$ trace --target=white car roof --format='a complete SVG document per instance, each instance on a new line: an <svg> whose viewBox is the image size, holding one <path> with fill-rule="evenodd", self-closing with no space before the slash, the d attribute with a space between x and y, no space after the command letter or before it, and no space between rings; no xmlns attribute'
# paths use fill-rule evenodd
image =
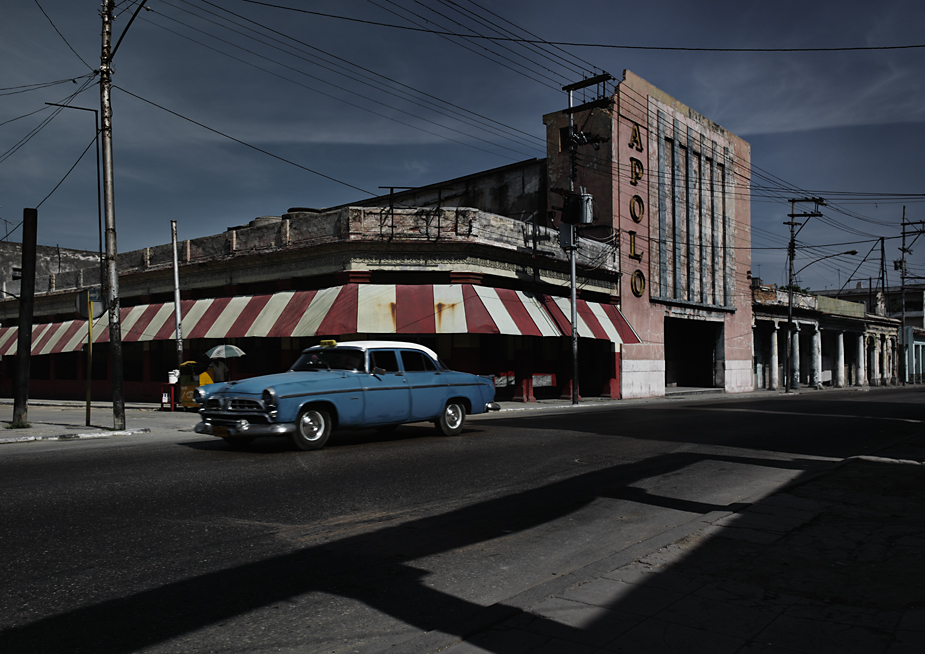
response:
<svg viewBox="0 0 925 654"><path fill-rule="evenodd" d="M439 358L437 354L429 348L415 343L396 341L384 341L359 340L355 341L337 341L337 347L348 347L361 349L365 351L371 349L407 349L423 351L436 361ZM320 345L316 345L306 350L327 349L326 346Z"/></svg>

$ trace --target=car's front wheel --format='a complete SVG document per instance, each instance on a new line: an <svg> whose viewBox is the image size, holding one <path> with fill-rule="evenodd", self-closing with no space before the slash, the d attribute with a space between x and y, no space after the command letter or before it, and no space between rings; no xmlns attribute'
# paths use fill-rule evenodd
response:
<svg viewBox="0 0 925 654"><path fill-rule="evenodd" d="M321 409L307 408L301 411L297 420L296 429L292 437L293 443L297 449L307 451L321 449L326 444L331 432L331 419L329 413Z"/></svg>
<svg viewBox="0 0 925 654"><path fill-rule="evenodd" d="M457 435L462 431L466 417L466 410L464 405L457 401L450 401L445 407L435 425L443 436L453 436Z"/></svg>

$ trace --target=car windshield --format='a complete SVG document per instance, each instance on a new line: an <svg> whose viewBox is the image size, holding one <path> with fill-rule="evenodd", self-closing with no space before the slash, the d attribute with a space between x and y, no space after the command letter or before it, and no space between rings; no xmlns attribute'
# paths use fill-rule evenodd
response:
<svg viewBox="0 0 925 654"><path fill-rule="evenodd" d="M321 349L304 352L289 370L296 371L323 370L342 370L361 371L365 370L364 361L364 354L361 350L345 349Z"/></svg>

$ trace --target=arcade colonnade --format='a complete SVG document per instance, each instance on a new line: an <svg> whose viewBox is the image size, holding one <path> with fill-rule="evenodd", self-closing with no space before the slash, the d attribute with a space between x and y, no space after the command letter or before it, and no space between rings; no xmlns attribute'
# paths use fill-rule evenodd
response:
<svg viewBox="0 0 925 654"><path fill-rule="evenodd" d="M843 327L822 327L816 321L795 320L790 345L791 357L790 388L831 386L839 388L850 386L874 386L897 384L897 365L898 359L897 338L896 331L872 329L868 326L861 331ZM755 346L755 389L779 390L785 387L787 336L787 321L778 319L757 319L754 330Z"/></svg>

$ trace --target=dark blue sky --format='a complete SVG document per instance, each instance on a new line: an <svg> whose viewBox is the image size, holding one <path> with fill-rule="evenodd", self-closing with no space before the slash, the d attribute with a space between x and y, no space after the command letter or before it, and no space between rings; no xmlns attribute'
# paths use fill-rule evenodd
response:
<svg viewBox="0 0 925 654"><path fill-rule="evenodd" d="M294 206L330 207L379 192L379 185L416 186L544 155L542 115L566 106L561 86L601 68L619 78L626 67L751 143L754 167L753 270L769 283L784 283L787 199L803 192L839 201L804 229L800 241L821 248L800 254L798 267L823 254L857 248L855 263L817 263L800 275L803 286L832 287L842 283L879 236L898 237L902 207L885 194L925 194L919 154L925 145L925 49L807 53L690 52L542 46L544 52L509 43L495 45L281 10L238 0L152 0L129 31L116 57L113 96L117 226L120 252L169 242L169 220L178 220L181 239L213 234L263 215L279 215ZM488 34L495 29L526 30L549 41L700 48L799 48L925 44L921 31L925 12L922 2L674 2L644 3L594 0L573 4L546 1L344 0L337 2L278 0L276 4L382 23ZM11 227L52 191L93 137L92 113L65 110L14 152L10 151L52 112L43 103L63 101L100 62L99 0L21 0L4 9L0 37L0 159L0 217ZM91 151L40 208L39 242L88 250L97 248L96 166ZM98 109L100 96L94 84L71 103ZM251 149L149 104L156 104L248 144ZM925 204L906 200L908 220L925 220ZM121 1L115 32L120 35L134 7ZM899 282L892 265L899 242L887 240L889 282ZM73 78L77 80L21 93L19 87ZM860 268L862 277L877 276L880 256ZM925 271L925 245L913 255L914 270ZM840 193L873 193L867 204ZM350 69L348 77L328 70L342 65Z"/></svg>

